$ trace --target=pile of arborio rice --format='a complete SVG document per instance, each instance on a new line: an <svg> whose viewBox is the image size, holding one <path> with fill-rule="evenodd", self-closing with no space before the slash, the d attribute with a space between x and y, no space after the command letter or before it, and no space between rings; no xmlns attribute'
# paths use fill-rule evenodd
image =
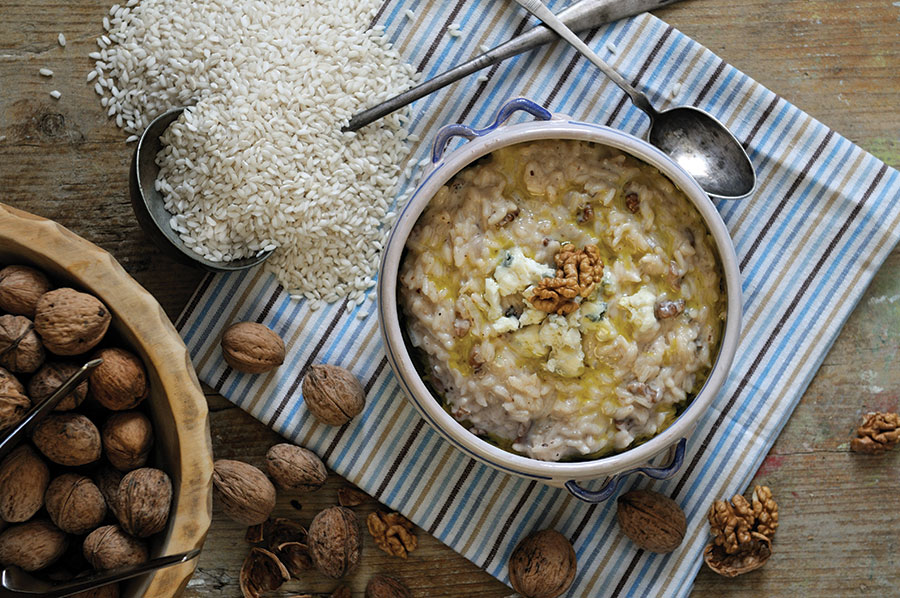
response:
<svg viewBox="0 0 900 598"><path fill-rule="evenodd" d="M164 195L172 226L197 253L212 261L228 261L276 249L266 264L289 293L313 299L314 306L346 296L357 303L372 283L400 176L408 154L405 116L399 112L355 134L339 131L355 112L413 86L416 72L387 43L380 28L368 28L379 2L374 0L130 0L125 6L114 5L103 22L107 33L98 40L100 51L91 54L97 67L88 75L108 112L135 140L153 117L174 106L191 105L163 136L165 146L156 159L161 171L156 186Z"/></svg>

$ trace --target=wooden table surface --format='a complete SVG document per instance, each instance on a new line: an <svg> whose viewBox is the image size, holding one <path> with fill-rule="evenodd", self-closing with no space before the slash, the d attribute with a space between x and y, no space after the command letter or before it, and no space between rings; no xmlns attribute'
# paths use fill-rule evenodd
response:
<svg viewBox="0 0 900 598"><path fill-rule="evenodd" d="M900 487L900 450L878 458L849 453L849 437L862 412L898 409L900 377L900 250L895 249L862 299L755 479L774 488L782 516L773 557L763 570L729 581L702 568L691 596L701 597L852 596L900 596L900 526L897 522ZM172 318L178 314L202 275L162 257L138 228L129 204L127 170L133 148L106 115L85 76L93 64L88 58L111 0L0 0L0 201L54 219L111 252L157 298ZM889 0L691 0L659 11L659 15L733 64L894 167L900 164L900 3ZM359 597L370 575L381 571L404 579L418 597L506 597L512 591L419 529L420 548L406 561L389 557L367 543L361 569L347 582ZM242 528L224 518L218 508L198 569L185 595L194 598L238 595L238 572L246 550ZM208 398L215 455L258 463L279 437L211 391ZM298 512L284 492L275 513L308 522L319 509L332 504L343 481L333 474L324 490L300 498L303 507ZM328 595L337 583L312 573L303 580L286 584L276 595ZM55 71L51 80L37 74L43 66ZM56 44L58 31L69 39L66 49ZM358 509L364 514L377 507L371 500ZM48 96L53 88L63 93L59 101Z"/></svg>

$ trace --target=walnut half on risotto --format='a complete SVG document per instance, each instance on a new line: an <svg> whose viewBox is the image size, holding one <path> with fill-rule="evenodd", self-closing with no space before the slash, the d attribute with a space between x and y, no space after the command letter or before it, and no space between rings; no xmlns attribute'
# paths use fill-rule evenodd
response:
<svg viewBox="0 0 900 598"><path fill-rule="evenodd" d="M661 432L703 387L720 343L726 307L721 270L709 232L692 202L655 168L610 147L574 140L541 140L502 148L459 173L438 191L411 232L400 272L399 298L411 341L424 365L424 377L443 399L445 408L474 433L510 451L547 461L592 458L624 450Z"/></svg>

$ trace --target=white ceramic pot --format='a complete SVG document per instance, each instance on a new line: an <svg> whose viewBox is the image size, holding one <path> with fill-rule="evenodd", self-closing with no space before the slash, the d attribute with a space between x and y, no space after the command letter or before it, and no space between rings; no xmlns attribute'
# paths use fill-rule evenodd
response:
<svg viewBox="0 0 900 598"><path fill-rule="evenodd" d="M389 364L409 400L434 429L464 453L498 470L556 486L564 486L578 498L591 502L599 502L615 494L625 475L639 473L660 479L674 475L682 464L687 438L722 386L732 363L739 337L742 309L740 276L732 241L720 216L710 199L689 174L662 152L641 139L608 127L575 121L563 116L555 116L530 100L515 98L501 108L493 124L479 131L459 124L445 126L437 133L432 150L432 167L398 217L392 229L382 256L377 287L380 325ZM699 211L712 235L723 268L727 299L727 316L719 351L707 381L688 407L668 428L647 442L618 454L581 462L546 462L504 451L471 433L442 408L439 398L433 395L416 370L402 332L397 299L398 269L408 235L430 199L455 174L477 159L501 147L532 140L561 138L589 141L617 148L657 168L682 190ZM511 125L504 124L515 111L529 112L537 120ZM443 153L448 143L456 135L470 140L453 152ZM600 490L586 490L578 482L606 479ZM665 464L658 463L663 453L669 453Z"/></svg>

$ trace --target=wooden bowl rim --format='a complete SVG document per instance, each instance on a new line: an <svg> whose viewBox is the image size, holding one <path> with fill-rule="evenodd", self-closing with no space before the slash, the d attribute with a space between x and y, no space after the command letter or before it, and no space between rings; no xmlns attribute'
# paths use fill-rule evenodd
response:
<svg viewBox="0 0 900 598"><path fill-rule="evenodd" d="M177 501L171 514L172 522L161 542L167 553L176 553L202 547L210 526L212 514L212 481L213 463L207 404L183 340L155 298L127 273L111 254L51 220L0 203L0 235L13 251L22 255L24 261L34 261L28 256L38 256L54 263L72 279L103 301L116 316L116 327L127 331L140 341L141 349L159 374L164 394L177 400L168 400L174 421L180 484L177 489ZM182 592L196 567L197 559L182 565L154 572L139 588L139 596L174 596ZM132 311L139 310L140 318L126 318L117 314L124 303Z"/></svg>

